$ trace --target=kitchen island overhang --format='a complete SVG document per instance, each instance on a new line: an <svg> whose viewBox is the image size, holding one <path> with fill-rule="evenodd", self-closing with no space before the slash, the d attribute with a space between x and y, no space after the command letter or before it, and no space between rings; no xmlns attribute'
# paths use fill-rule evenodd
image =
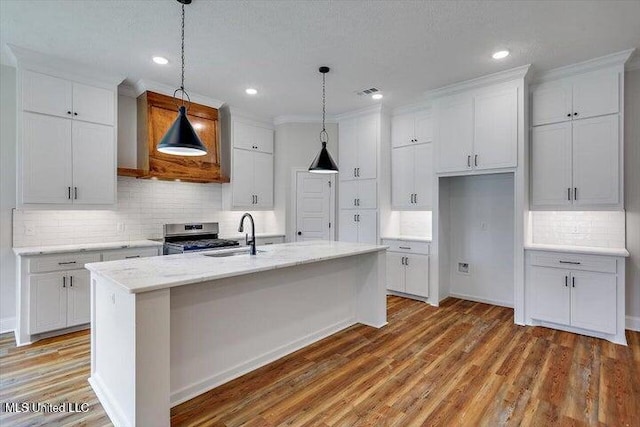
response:
<svg viewBox="0 0 640 427"><path fill-rule="evenodd" d="M358 323L378 328L386 325L386 246L339 242L318 241L266 246L255 256L245 255L216 258L200 253L90 264L92 317L91 341L91 384L114 425L169 425L171 407L187 400L343 329Z"/></svg>

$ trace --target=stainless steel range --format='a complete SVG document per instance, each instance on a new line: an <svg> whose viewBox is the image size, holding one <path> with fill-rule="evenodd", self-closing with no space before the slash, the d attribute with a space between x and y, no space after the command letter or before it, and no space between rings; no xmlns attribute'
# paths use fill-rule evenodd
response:
<svg viewBox="0 0 640 427"><path fill-rule="evenodd" d="M217 222L209 222L205 223L164 224L164 242L163 251L164 255L178 254L182 253L211 250L233 247L239 245L238 241L218 238L219 227Z"/></svg>

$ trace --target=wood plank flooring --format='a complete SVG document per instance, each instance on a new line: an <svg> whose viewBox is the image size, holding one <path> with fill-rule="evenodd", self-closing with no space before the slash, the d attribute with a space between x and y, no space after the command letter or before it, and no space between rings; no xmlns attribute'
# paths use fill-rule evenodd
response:
<svg viewBox="0 0 640 427"><path fill-rule="evenodd" d="M389 326L379 330L363 326L352 327L193 399L172 409L172 426L427 426L556 426L640 426L640 333L627 331L629 347L618 346L605 341L549 329L515 326L511 309L449 298L439 309L404 298L388 297ZM0 425L110 425L86 380L89 373L89 337L87 332L79 332L16 349L11 336L0 337L0 401L89 402L92 410L85 414L0 414Z"/></svg>

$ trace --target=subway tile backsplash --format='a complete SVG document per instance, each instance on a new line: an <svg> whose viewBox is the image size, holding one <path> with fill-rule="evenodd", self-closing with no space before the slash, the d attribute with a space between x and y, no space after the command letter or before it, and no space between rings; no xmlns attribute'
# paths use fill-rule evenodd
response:
<svg viewBox="0 0 640 427"><path fill-rule="evenodd" d="M531 211L532 243L618 248L625 248L625 211Z"/></svg>
<svg viewBox="0 0 640 427"><path fill-rule="evenodd" d="M432 236L432 211L399 211L399 231L401 236L409 236L431 238Z"/></svg>
<svg viewBox="0 0 640 427"><path fill-rule="evenodd" d="M222 211L222 184L201 184L137 179L125 177L118 177L118 202L117 209L112 211L52 210L15 210L13 217L13 243L15 247L107 242L162 238L162 226L166 223L213 221L220 222L220 233L221 237L238 234L237 229L242 211ZM256 220L256 233L278 231L274 211L257 211L252 213Z"/></svg>

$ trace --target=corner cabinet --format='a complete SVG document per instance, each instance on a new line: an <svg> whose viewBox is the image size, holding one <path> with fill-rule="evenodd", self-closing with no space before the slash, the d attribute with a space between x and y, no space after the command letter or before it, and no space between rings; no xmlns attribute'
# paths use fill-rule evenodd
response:
<svg viewBox="0 0 640 427"><path fill-rule="evenodd" d="M532 88L531 97L532 102L531 157L531 208L535 210L555 210L623 209L623 174L622 91L623 72L621 67L614 67L538 84Z"/></svg>
<svg viewBox="0 0 640 427"><path fill-rule="evenodd" d="M626 344L625 332L625 257L610 256L526 250L526 282L528 323L532 325L540 325L601 338L620 344Z"/></svg>
<svg viewBox="0 0 640 427"><path fill-rule="evenodd" d="M426 242L408 241L402 240L384 239L382 244L390 246L387 253L387 289L392 294L408 297L425 301L429 294L429 258L430 244Z"/></svg>
<svg viewBox="0 0 640 427"><path fill-rule="evenodd" d="M272 209L274 204L274 131L271 125L265 123L234 116L229 110L220 109L223 140L223 147L227 149L227 154L223 149L223 169L230 171L230 184L223 187L224 196L223 203L227 209Z"/></svg>
<svg viewBox="0 0 640 427"><path fill-rule="evenodd" d="M99 87L19 68L18 81L18 193L19 205L26 207L63 208L93 207L103 209L116 205L116 100L117 92L116 85Z"/></svg>

